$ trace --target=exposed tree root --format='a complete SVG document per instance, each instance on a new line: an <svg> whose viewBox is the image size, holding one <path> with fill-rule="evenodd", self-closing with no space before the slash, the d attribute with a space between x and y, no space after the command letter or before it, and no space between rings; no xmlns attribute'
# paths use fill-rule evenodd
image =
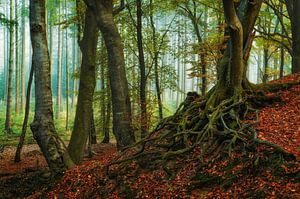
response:
<svg viewBox="0 0 300 199"><path fill-rule="evenodd" d="M295 160L294 155L287 152L275 144L267 141L258 139L254 126L258 123L258 110L255 108L264 106L273 102L281 100L278 96L268 96L261 92L255 92L246 92L241 96L235 96L225 100L212 108L208 108L208 98L204 99L195 93L189 93L186 99L180 106L174 115L163 120L151 134L146 138L138 142L134 145L124 150L118 158L107 166L108 174L111 174L111 167L115 165L123 167L134 161L138 163L143 169L152 169L158 166L162 167L170 176L174 176L174 169L171 169L172 160L180 158L184 158L185 154L191 153L195 150L200 150L201 154L198 158L200 159L205 156L209 156L211 160L226 155L230 157L233 152L246 154L255 152L259 146L263 145L272 148L278 159Z"/></svg>

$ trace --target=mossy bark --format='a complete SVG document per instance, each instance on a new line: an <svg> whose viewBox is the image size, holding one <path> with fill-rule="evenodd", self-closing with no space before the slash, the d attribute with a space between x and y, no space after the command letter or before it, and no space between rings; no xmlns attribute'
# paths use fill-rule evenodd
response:
<svg viewBox="0 0 300 199"><path fill-rule="evenodd" d="M39 146L47 162L49 167L54 174L56 174L69 167L73 164L65 149L64 143L58 136L54 125L53 116L50 68L50 61L47 43L45 20L45 0L30 0L30 27L31 41L33 50L32 61L32 67L34 68L35 84L35 111L34 120L31 124L31 128L33 135Z"/></svg>
<svg viewBox="0 0 300 199"><path fill-rule="evenodd" d="M121 150L123 148L134 143L135 142L135 138L132 126L131 104L128 87L128 84L125 71L125 63L123 47L122 41L116 23L114 22L114 18L113 1L111 0L100 1L90 0L85 0L85 4L92 9L99 28L102 34L108 54L109 76L111 92L112 101L113 123L113 132L116 138L117 142L117 148Z"/></svg>
<svg viewBox="0 0 300 199"><path fill-rule="evenodd" d="M96 53L98 38L98 28L93 14L90 8L87 8L85 16L85 23L83 37L79 44L82 52L82 61L81 65L80 78L78 100L76 111L74 126L70 141L68 148L69 153L73 161L78 165L82 160L84 153L85 146L89 135L91 132L91 126L93 115L93 100L94 92L96 84Z"/></svg>

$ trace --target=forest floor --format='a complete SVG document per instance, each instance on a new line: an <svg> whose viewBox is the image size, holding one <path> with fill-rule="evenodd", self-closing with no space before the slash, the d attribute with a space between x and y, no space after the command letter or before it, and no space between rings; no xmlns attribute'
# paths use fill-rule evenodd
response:
<svg viewBox="0 0 300 199"><path fill-rule="evenodd" d="M288 152L293 153L296 158L295 165L283 164L278 165L275 172L266 165L260 165L253 170L253 165L237 164L231 165L230 172L226 171L229 166L229 160L219 161L202 168L201 172L195 170L199 169L198 162L189 162L171 179L166 178L163 170L143 171L134 176L134 165L127 176L122 177L122 183L115 179L109 179L103 167L116 157L117 153L114 144L99 144L92 146L95 154L92 158L86 157L81 165L67 171L60 180L51 180L45 161L37 145L33 144L26 145L22 153L22 161L18 163L13 163L15 147L7 147L0 154L0 198L125 198L300 198L300 150L299 146L300 140L300 84L287 89L268 95L279 95L282 101L261 109L259 113L259 122L256 128L260 139L269 141L278 145ZM271 83L281 83L293 81L300 81L300 75L292 75L275 81ZM270 150L262 146L259 150ZM238 154L235 158L239 158ZM223 179L231 179L226 181Z"/></svg>

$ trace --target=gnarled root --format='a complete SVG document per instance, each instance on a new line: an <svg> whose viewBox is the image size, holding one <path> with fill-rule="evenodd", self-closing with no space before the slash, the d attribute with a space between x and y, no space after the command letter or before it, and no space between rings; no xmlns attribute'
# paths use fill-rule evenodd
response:
<svg viewBox="0 0 300 199"><path fill-rule="evenodd" d="M261 145L265 145L274 149L281 157L295 159L293 155L288 153L275 144L257 138L257 134L253 126L258 123L258 110L252 108L255 101L258 103L263 95L247 95L234 97L224 100L219 104L212 108L208 108L207 103L207 99L203 99L195 93L189 93L185 101L180 106L174 115L163 120L149 136L124 150L118 158L107 166L108 174L112 165L126 165L134 161L138 162L142 168L154 168L158 165L163 166L166 172L172 174L171 170L166 165L173 159L184 158L184 155L197 149L201 151L201 156L209 156L213 159L225 154L231 155L233 151L238 151L244 153L256 151L256 148ZM270 98L270 100L278 100L278 98Z"/></svg>

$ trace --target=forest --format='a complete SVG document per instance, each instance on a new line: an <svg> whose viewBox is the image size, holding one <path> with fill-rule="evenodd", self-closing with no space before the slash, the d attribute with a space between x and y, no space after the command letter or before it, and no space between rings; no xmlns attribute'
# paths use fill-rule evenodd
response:
<svg viewBox="0 0 300 199"><path fill-rule="evenodd" d="M0 198L179 198L300 198L300 0L48 0L0 0Z"/></svg>

